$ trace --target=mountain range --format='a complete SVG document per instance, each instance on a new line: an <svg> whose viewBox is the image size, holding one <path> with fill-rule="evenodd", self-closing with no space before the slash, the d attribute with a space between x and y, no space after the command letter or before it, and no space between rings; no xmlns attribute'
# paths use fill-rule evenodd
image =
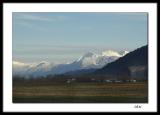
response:
<svg viewBox="0 0 160 115"><path fill-rule="evenodd" d="M32 76L45 76L49 74L66 74L64 73L68 74L85 73L92 72L97 69L99 69L103 67L109 63L113 62L129 53L128 51L122 51L118 52L111 50L106 50L108 51L103 51L101 54L97 54L90 52L85 53L85 54L78 59L70 63L58 64L51 63L44 61L43 61L39 63L24 63L16 61L13 61L13 75Z"/></svg>

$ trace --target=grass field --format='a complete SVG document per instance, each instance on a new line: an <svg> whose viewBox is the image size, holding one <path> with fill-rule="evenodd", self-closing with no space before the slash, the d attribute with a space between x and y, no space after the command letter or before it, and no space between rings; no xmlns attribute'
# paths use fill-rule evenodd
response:
<svg viewBox="0 0 160 115"><path fill-rule="evenodd" d="M63 83L56 84L54 83L35 83L25 82L23 83L14 83L13 86L13 103L147 103L148 101L148 89L147 82L127 83L69 83L71 84Z"/></svg>

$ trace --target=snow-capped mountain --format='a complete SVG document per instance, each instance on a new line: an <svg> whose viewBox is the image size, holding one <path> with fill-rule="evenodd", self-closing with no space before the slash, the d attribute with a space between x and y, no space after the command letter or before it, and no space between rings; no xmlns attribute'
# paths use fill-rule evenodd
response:
<svg viewBox="0 0 160 115"><path fill-rule="evenodd" d="M28 74L39 76L41 76L46 75L47 71L48 73L52 67L54 67L53 63L50 63L48 62L43 61L37 64L32 65L30 68L29 67L25 73Z"/></svg>
<svg viewBox="0 0 160 115"><path fill-rule="evenodd" d="M100 54L100 55L89 52L87 53L75 62L80 63L82 68L87 68L85 69L92 68L100 68L107 64L108 63L109 63L119 58L121 56L110 55L109 57L106 53L106 55L102 54L104 53Z"/></svg>
<svg viewBox="0 0 160 115"><path fill-rule="evenodd" d="M26 71L27 71L30 66L30 65L25 63L14 61L12 63L13 67L12 65L13 69L13 74L22 74Z"/></svg>
<svg viewBox="0 0 160 115"><path fill-rule="evenodd" d="M96 69L101 68L107 64L114 61L123 56L127 54L128 52L129 51L124 51L118 52L110 50L106 50L108 51L104 51L100 54L96 54L91 52L86 53L78 59L70 63L60 64L55 64L44 61L39 63L35 63L29 64L13 61L13 74L22 74L36 76L44 76L48 74L62 74L71 71L79 70L84 69Z"/></svg>
<svg viewBox="0 0 160 115"><path fill-rule="evenodd" d="M27 75L25 76L30 75L38 75L36 76L40 75L38 76L42 75L46 75L44 74L51 69L53 66L54 68L54 64L52 63L47 62L43 61L38 63L25 63L14 61L13 62L13 75Z"/></svg>

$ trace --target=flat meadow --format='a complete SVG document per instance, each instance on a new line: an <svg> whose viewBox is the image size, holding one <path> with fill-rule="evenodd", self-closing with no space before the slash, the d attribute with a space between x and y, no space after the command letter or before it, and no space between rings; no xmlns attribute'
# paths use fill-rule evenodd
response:
<svg viewBox="0 0 160 115"><path fill-rule="evenodd" d="M91 82L79 83L76 82L72 83L62 83L42 82L35 82L30 81L26 82L14 82L13 85L13 103L147 103L148 101L148 82L124 83L89 83Z"/></svg>

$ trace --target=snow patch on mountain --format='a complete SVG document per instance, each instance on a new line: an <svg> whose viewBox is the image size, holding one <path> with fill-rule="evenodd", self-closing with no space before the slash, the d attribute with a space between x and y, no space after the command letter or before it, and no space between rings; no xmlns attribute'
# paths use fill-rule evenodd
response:
<svg viewBox="0 0 160 115"><path fill-rule="evenodd" d="M129 53L129 51L121 51L118 53L122 56L123 56Z"/></svg>
<svg viewBox="0 0 160 115"><path fill-rule="evenodd" d="M121 57L121 56L118 52L111 50L106 50L108 51L103 51L102 54L102 56L106 56L110 57L111 56Z"/></svg>

